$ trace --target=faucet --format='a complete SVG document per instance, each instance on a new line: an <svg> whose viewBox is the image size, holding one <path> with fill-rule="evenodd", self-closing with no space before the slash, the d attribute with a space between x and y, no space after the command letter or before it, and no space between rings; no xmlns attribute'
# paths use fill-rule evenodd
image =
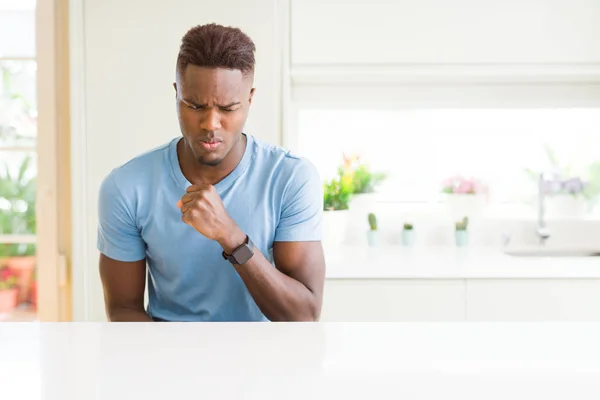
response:
<svg viewBox="0 0 600 400"><path fill-rule="evenodd" d="M545 182L553 177L547 173L541 173L539 177L538 186L538 216L537 220L536 233L539 238L541 245L544 245L547 240L550 236L550 232L546 225L545 216Z"/></svg>

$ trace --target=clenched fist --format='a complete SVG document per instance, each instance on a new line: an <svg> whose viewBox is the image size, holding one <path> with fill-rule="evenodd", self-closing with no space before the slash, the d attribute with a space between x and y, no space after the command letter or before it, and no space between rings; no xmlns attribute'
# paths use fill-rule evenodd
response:
<svg viewBox="0 0 600 400"><path fill-rule="evenodd" d="M194 228L200 233L206 237L213 240L220 241L230 235L233 229L235 229L235 224L226 211L221 199L213 185L192 185L187 188L186 193L177 204L181 211L183 221Z"/></svg>

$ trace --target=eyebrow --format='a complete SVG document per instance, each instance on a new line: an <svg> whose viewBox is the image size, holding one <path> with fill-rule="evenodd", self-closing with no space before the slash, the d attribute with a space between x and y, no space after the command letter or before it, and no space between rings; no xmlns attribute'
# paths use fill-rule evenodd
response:
<svg viewBox="0 0 600 400"><path fill-rule="evenodd" d="M188 99L182 98L181 100L185 103L191 105L199 107L203 107L207 105L205 104L197 104L197 103L193 101ZM235 102L224 105L218 105L220 104L216 105L221 108L229 108L242 103L238 101L239 102Z"/></svg>

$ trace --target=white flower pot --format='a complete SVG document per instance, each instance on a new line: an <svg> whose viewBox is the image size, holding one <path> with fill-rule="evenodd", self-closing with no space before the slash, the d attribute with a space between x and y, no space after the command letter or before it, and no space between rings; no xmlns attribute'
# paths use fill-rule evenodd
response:
<svg viewBox="0 0 600 400"><path fill-rule="evenodd" d="M486 204L486 199L484 195L464 194L447 194L446 203L449 211L454 220L460 220L466 216L470 219L473 219L479 216L484 209Z"/></svg>
<svg viewBox="0 0 600 400"><path fill-rule="evenodd" d="M563 218L576 219L584 217L587 212L587 207L588 205L586 200L582 198L566 194L559 194L557 195L549 196L545 198L545 204L548 217L555 218Z"/></svg>
<svg viewBox="0 0 600 400"><path fill-rule="evenodd" d="M375 247L379 245L379 232L375 230L368 230L367 233L367 241L369 246L371 247Z"/></svg>
<svg viewBox="0 0 600 400"><path fill-rule="evenodd" d="M406 246L412 246L414 243L415 238L415 234L414 229L411 230L403 229L402 240L403 245Z"/></svg>
<svg viewBox="0 0 600 400"><path fill-rule="evenodd" d="M348 210L335 210L333 211L323 211L323 239L322 241L324 246L340 246L345 241L346 237L349 215L350 215Z"/></svg>
<svg viewBox="0 0 600 400"><path fill-rule="evenodd" d="M455 233L455 238L456 246L461 247L463 247L468 246L469 240L469 236L468 231L462 230L456 230Z"/></svg>

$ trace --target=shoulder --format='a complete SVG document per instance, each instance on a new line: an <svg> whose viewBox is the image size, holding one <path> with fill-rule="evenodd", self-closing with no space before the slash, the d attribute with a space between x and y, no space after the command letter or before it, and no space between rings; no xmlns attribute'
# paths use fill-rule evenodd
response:
<svg viewBox="0 0 600 400"><path fill-rule="evenodd" d="M105 180L110 179L114 180L115 184L119 186L140 183L151 178L152 171L158 168L164 168L165 164L168 160L168 155L169 147L177 138L169 142L140 154L131 159L123 164L116 167L109 173Z"/></svg>
<svg viewBox="0 0 600 400"><path fill-rule="evenodd" d="M128 197L142 188L147 186L155 177L154 171L165 169L165 162L168 162L168 153L169 147L173 141L178 139L173 139L172 141L147 151L136 156L123 164L116 167L109 172L104 178L101 183L100 190L101 194L106 193L117 194L123 197Z"/></svg>
<svg viewBox="0 0 600 400"><path fill-rule="evenodd" d="M289 184L300 183L308 181L316 182L320 184L320 176L316 167L309 159L300 156L281 146L268 143L254 137L257 159L265 161L264 165L269 165L274 169L273 174L273 178Z"/></svg>
<svg viewBox="0 0 600 400"><path fill-rule="evenodd" d="M300 156L280 146L269 144L256 139L255 149L261 170L265 172L264 176L270 180L267 184L276 196L277 200L283 209L301 208L309 205L318 208L322 207L323 186L320 175L316 167L309 159Z"/></svg>

